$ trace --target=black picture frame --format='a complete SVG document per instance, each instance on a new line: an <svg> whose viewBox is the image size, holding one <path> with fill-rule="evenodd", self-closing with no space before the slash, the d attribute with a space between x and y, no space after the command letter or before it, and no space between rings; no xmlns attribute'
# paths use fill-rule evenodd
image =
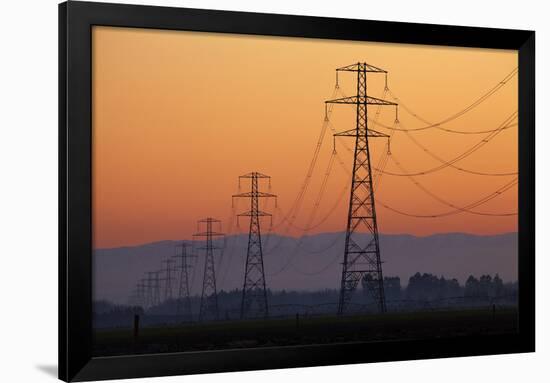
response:
<svg viewBox="0 0 550 383"><path fill-rule="evenodd" d="M531 352L535 350L535 48L535 31L528 31L328 18L146 6L69 1L59 5L59 378L66 381L79 381L296 367L480 355ZM381 342L374 348L365 343L313 345L253 349L107 357L92 357L92 257L91 178L91 30L94 25L314 38L470 47L512 49L519 52L519 232L518 236L519 330L517 334L440 339Z"/></svg>

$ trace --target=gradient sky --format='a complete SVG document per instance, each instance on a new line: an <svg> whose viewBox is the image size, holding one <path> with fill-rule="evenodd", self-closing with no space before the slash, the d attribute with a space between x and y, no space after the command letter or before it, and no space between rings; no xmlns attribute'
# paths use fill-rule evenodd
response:
<svg viewBox="0 0 550 383"><path fill-rule="evenodd" d="M513 51L321 40L103 27L93 27L93 233L95 248L117 247L161 240L190 238L197 228L196 221L209 215L221 219L226 232L246 231L246 221L242 220L240 230L231 223L231 195L238 192L238 176L255 170L272 176L272 193L279 195L277 211L271 201L262 207L273 213L275 226L290 207L301 187L323 124L325 100L332 98L335 82L335 68L362 60L389 71L388 84L392 92L412 110L427 120L436 122L464 108L496 84L517 66L517 52ZM381 233L408 233L418 235L449 232L492 234L517 231L517 217L491 217L463 213L441 218L411 218L393 212L377 204L378 226ZM470 175L448 167L437 172L414 178L433 193L458 206L463 206L491 193L514 178ZM422 191L407 178L384 175L376 192L376 198L393 208L415 214L435 214L452 210ZM498 92L472 111L444 126L451 129L470 131L494 129L517 109L517 76ZM517 172L517 126L502 132L482 148L455 165L483 172ZM342 193L350 176L335 162L322 202L312 223L317 224L332 209L332 214L308 234L345 230L349 192ZM411 135L439 157L452 159L480 141L485 135L460 135L429 129ZM440 164L420 149L401 131L392 136L391 150L395 158L410 172L432 168ZM333 148L332 132L327 129L316 167L295 226L307 224ZM517 212L517 191L516 187L474 210L482 212ZM330 120L337 131L354 129L354 107L349 105L335 106ZM384 76L373 75L368 78L368 95L381 98L384 88ZM348 168L352 166L352 157L343 144L353 147L353 140L336 141L337 152ZM340 75L340 87L346 95L354 94L355 76L345 73ZM417 128L425 125L401 108L399 116L403 128ZM375 165L386 150L384 139L371 140L372 161ZM395 117L393 107L381 110L379 121L391 126ZM304 234L300 229L279 225L273 232L296 236ZM390 158L386 170L401 173ZM246 210L246 201L236 204L237 212ZM390 131L370 125L385 134ZM246 191L247 184L243 181L241 192ZM368 112L374 116L375 107Z"/></svg>

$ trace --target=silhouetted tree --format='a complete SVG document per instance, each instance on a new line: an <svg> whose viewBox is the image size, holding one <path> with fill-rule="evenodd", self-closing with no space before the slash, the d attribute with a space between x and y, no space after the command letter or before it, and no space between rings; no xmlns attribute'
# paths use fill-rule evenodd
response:
<svg viewBox="0 0 550 383"><path fill-rule="evenodd" d="M446 287L446 297L455 297L462 296L463 292L461 287L457 279L454 278L450 280L447 280Z"/></svg>
<svg viewBox="0 0 550 383"><path fill-rule="evenodd" d="M484 298L489 297L489 294L492 289L492 279L490 275L483 275L480 277L479 284L479 296Z"/></svg>
<svg viewBox="0 0 550 383"><path fill-rule="evenodd" d="M423 274L417 273L410 277L409 282L407 288L407 298L415 300L432 300L440 297L440 293L441 285L440 279L434 275L426 273Z"/></svg>
<svg viewBox="0 0 550 383"><path fill-rule="evenodd" d="M464 296L467 297L478 297L480 294L480 286L479 288L480 283L479 280L474 277L474 276L470 275L466 281L465 287L465 291Z"/></svg>
<svg viewBox="0 0 550 383"><path fill-rule="evenodd" d="M397 276L392 276L388 277L384 277L384 291L385 297L387 301L397 300L401 299L401 287L400 278ZM373 282L373 277L369 274L365 274L361 282L363 290L369 302L373 300L372 299L368 285Z"/></svg>
<svg viewBox="0 0 550 383"><path fill-rule="evenodd" d="M397 300L401 299L401 286L400 279L397 275L393 277L384 277L384 288L385 296L387 300Z"/></svg>
<svg viewBox="0 0 550 383"><path fill-rule="evenodd" d="M491 296L496 297L500 297L504 295L504 284L502 279L500 278L498 273L494 276L493 281L493 287Z"/></svg>

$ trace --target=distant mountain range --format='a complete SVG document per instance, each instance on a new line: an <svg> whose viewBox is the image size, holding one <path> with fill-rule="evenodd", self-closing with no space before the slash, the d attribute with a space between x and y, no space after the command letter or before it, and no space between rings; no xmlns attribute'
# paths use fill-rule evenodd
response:
<svg viewBox="0 0 550 383"><path fill-rule="evenodd" d="M402 285L406 285L410 276L417 272L434 274L457 279L462 284L469 275L498 274L506 281L517 281L517 232L490 236L482 236L460 233L448 233L421 237L406 235L379 235L384 276L400 276ZM338 287L341 270L345 233L323 233L298 239L276 235L263 236L264 260L268 287L275 290L312 290ZM125 303L138 280L144 277L146 271L161 270L163 260L175 254L175 245L182 241L162 241L137 246L95 250L94 256L94 300L104 299L119 303ZM217 288L227 290L242 287L248 237L247 235L227 236L223 253L216 252ZM200 252L196 259L197 265L189 271L193 277L192 294L200 294L204 264L204 258Z"/></svg>

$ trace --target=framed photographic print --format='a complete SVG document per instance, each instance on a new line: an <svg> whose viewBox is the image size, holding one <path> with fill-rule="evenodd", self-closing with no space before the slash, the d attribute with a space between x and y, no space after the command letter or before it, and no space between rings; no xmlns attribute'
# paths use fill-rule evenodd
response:
<svg viewBox="0 0 550 383"><path fill-rule="evenodd" d="M62 380L75 381L524 352L534 352L534 32L526 31L80 2L70 1L59 5L59 222L59 375Z"/></svg>

